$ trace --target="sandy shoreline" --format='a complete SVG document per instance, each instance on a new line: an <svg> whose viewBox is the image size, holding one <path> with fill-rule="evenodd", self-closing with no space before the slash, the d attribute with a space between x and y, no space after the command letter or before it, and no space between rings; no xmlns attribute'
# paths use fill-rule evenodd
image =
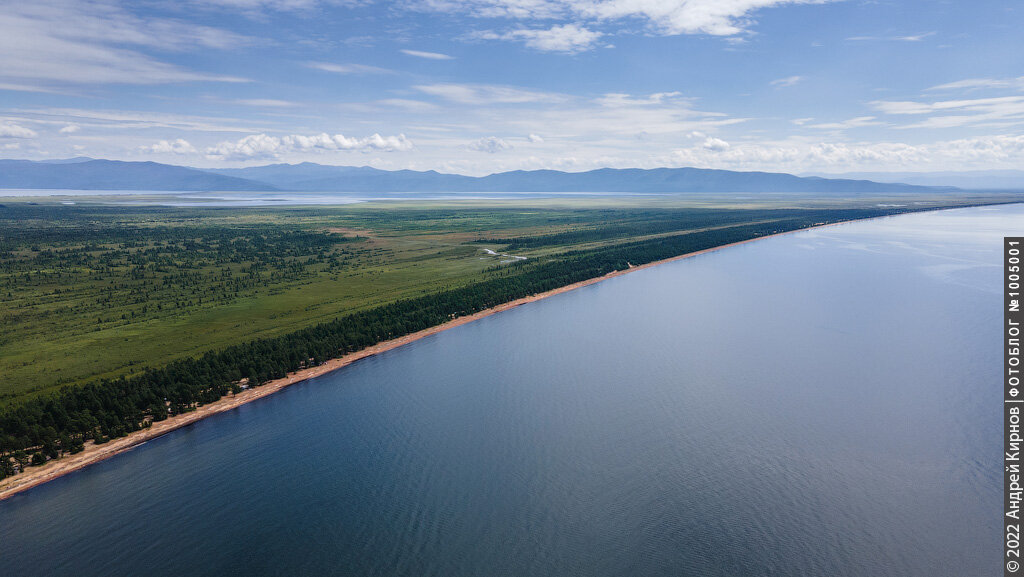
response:
<svg viewBox="0 0 1024 577"><path fill-rule="evenodd" d="M283 378L270 381L256 388L245 390L238 394L231 394L188 413L171 417L150 427L100 445L88 444L83 452L58 459L39 467L31 467L29 471L0 481L0 501L26 490L119 454L148 441L203 419L275 393L293 384L331 372L364 358L397 348L414 341L513 308L639 270L767 238L849 222L843 221L773 234L684 254L619 271L522 298L401 337L383 342L350 354L328 361L321 365L294 372Z"/></svg>

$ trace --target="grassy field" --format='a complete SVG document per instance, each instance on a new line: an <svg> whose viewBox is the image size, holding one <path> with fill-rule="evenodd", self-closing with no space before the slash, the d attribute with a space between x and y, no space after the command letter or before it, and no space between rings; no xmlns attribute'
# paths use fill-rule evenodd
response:
<svg viewBox="0 0 1024 577"><path fill-rule="evenodd" d="M489 254L487 250L524 257L530 262L558 259L563 253L697 231L776 221L811 212L876 207L886 199L787 198L756 202L702 198L685 202L622 198L604 199L361 204L338 207L250 208L186 208L112 206L86 203L67 206L54 202L3 201L0 211L0 406L67 385L129 373L255 338L279 335L354 311L475 282L508 265L509 257ZM915 209L1008 200L1002 197L916 199Z"/></svg>

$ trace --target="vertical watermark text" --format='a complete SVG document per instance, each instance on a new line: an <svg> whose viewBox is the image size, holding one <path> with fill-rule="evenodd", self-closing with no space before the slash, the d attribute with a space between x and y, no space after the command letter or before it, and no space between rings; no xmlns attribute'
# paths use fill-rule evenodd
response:
<svg viewBox="0 0 1024 577"><path fill-rule="evenodd" d="M1021 386L1021 332L1024 315L1021 311L1021 260L1024 247L1024 237L1004 237L1004 324L1003 329L1004 353L1004 576L1024 575L1021 569L1021 503L1024 490L1021 469L1022 445L1024 441L1021 424L1021 410L1024 405L1024 390Z"/></svg>

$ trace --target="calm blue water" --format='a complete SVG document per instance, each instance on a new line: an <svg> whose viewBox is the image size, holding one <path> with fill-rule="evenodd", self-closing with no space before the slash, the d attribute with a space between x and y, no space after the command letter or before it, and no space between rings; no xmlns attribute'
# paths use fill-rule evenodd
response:
<svg viewBox="0 0 1024 577"><path fill-rule="evenodd" d="M148 443L128 453L0 503L0 571L6 575L481 575L829 575L997 576L1001 568L1000 236L1024 233L1024 206L1014 206L901 216L772 238L631 274L490 317L370 359Z"/></svg>

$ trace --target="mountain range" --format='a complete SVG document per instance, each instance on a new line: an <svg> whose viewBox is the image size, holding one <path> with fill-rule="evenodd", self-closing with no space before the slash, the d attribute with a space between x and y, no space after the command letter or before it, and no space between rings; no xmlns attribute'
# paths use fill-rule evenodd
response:
<svg viewBox="0 0 1024 577"><path fill-rule="evenodd" d="M948 186L927 186L844 178L801 177L786 173L748 172L691 168L625 169L606 168L582 172L567 172L551 170L513 171L477 177L428 171L399 170L389 171L366 167L331 166L312 163L280 164L243 168L201 169L156 163L101 160L81 157L54 161L0 160L0 188L104 190L207 191L374 192L619 192L644 193L689 192L805 192L828 193L933 192L959 190Z"/></svg>
<svg viewBox="0 0 1024 577"><path fill-rule="evenodd" d="M888 183L895 182L927 186L953 186L964 189L1005 190L1024 190L1024 170L976 170L972 171L904 172L865 172L836 174L816 173L812 175L828 178L855 179L863 179Z"/></svg>

